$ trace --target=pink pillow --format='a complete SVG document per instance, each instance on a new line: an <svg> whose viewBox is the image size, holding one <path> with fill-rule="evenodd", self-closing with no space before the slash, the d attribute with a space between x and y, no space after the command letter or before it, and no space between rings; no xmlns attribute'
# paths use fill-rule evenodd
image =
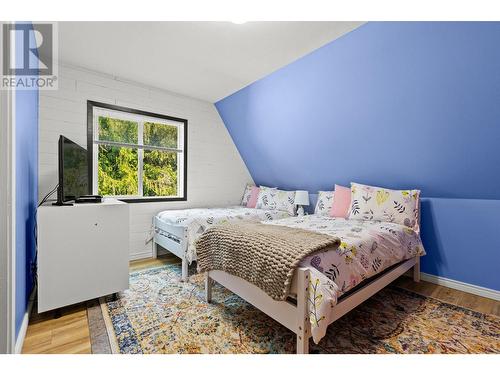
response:
<svg viewBox="0 0 500 375"><path fill-rule="evenodd" d="M251 192L250 197L247 203L247 208L255 208L257 202L260 189L256 186L253 186Z"/></svg>
<svg viewBox="0 0 500 375"><path fill-rule="evenodd" d="M332 207L330 213L330 217L338 217L347 218L349 215L349 210L351 202L351 188L345 187L339 185L335 185L335 196Z"/></svg>

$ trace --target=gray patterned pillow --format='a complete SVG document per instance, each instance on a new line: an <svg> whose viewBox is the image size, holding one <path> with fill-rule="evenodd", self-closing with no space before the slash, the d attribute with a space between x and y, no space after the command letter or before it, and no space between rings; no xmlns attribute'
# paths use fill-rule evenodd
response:
<svg viewBox="0 0 500 375"><path fill-rule="evenodd" d="M333 204L334 196L334 192L332 191L318 191L318 199L316 204L314 213L318 215L327 216L330 212Z"/></svg>
<svg viewBox="0 0 500 375"><path fill-rule="evenodd" d="M260 209L275 210L276 208L276 203L274 198L277 192L277 188L272 188L264 186L260 186L259 189L258 200L257 198L256 208Z"/></svg>
<svg viewBox="0 0 500 375"><path fill-rule="evenodd" d="M247 185L244 192L241 203L241 206L245 206L246 207L251 195L252 189L255 186L253 185L247 184Z"/></svg>

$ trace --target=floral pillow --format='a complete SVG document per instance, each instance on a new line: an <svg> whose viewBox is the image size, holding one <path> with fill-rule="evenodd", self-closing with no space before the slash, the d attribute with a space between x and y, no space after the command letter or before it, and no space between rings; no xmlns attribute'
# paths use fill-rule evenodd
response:
<svg viewBox="0 0 500 375"><path fill-rule="evenodd" d="M296 211L296 207L294 203L295 197L295 191L276 190L276 194L274 195L275 207L276 210L288 212L291 215L295 215Z"/></svg>
<svg viewBox="0 0 500 375"><path fill-rule="evenodd" d="M314 213L318 215L329 215L331 209L333 204L334 195L334 191L318 191L318 197Z"/></svg>
<svg viewBox="0 0 500 375"><path fill-rule="evenodd" d="M277 192L277 188L273 188L262 186L260 186L260 189L256 205L256 208L260 209L275 210L276 208L276 203L274 198Z"/></svg>
<svg viewBox="0 0 500 375"><path fill-rule="evenodd" d="M404 225L411 228L419 233L420 206L419 202L420 190L393 190L354 183L351 183L351 205L349 215L349 219L353 219L373 221L377 220L387 222L391 222Z"/></svg>
<svg viewBox="0 0 500 375"><path fill-rule="evenodd" d="M247 185L244 192L241 203L241 206L245 206L246 207L250 198L252 191L252 187L253 189L254 185L247 184Z"/></svg>

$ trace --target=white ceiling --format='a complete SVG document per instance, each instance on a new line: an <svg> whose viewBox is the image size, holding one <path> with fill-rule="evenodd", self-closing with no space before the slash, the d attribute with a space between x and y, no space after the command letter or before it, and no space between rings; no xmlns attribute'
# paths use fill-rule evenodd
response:
<svg viewBox="0 0 500 375"><path fill-rule="evenodd" d="M118 77L212 102L219 100L354 29L363 23L357 22L251 22L243 24L235 24L228 22L59 22L59 57L62 62L113 75Z"/></svg>

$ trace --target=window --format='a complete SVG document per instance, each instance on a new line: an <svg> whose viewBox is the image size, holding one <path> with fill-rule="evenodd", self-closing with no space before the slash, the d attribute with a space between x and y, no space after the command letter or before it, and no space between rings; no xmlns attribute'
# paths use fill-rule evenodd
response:
<svg viewBox="0 0 500 375"><path fill-rule="evenodd" d="M186 200L187 132L187 120L111 105L88 101L88 145L90 165L89 172L93 194L116 197L127 202L141 202L173 200Z"/></svg>

